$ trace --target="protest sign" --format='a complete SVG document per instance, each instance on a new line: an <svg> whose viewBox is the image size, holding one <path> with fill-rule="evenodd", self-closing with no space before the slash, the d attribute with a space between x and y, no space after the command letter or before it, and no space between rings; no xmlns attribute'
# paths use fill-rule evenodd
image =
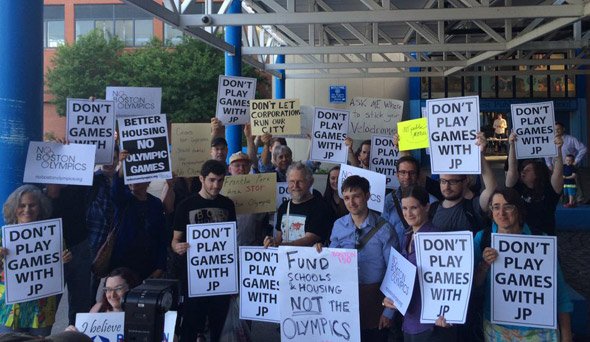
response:
<svg viewBox="0 0 590 342"><path fill-rule="evenodd" d="M348 130L349 112L344 110L340 110L323 108L316 108L313 121L313 132L311 144L312 144L310 158L313 161L333 163L346 163L347 159L347 148L344 142Z"/></svg>
<svg viewBox="0 0 590 342"><path fill-rule="evenodd" d="M396 131L396 123L401 120L403 112L403 101L392 99L369 98L363 97L353 97L349 103L350 114L350 127L347 135L354 139L361 140L367 140L371 138L371 135L381 135L392 136Z"/></svg>
<svg viewBox="0 0 590 342"><path fill-rule="evenodd" d="M369 170L351 166L345 164L341 164L340 172L338 178L338 187L339 195L342 199L341 187L344 180L351 175L357 175L366 178L371 186L370 192L371 192L368 204L369 208L379 212L383 212L385 195L386 181L386 176Z"/></svg>
<svg viewBox="0 0 590 342"><path fill-rule="evenodd" d="M288 100L250 100L250 120L253 135L261 135L267 133L280 136L285 135L297 135L301 134L300 119L300 108L299 99L292 99Z"/></svg>
<svg viewBox="0 0 590 342"><path fill-rule="evenodd" d="M62 256L62 225L61 218L41 221L24 224L8 225L2 227L2 246L8 250L8 254L4 256L4 282L6 289L4 296L6 304L13 304L47 297L63 293L64 287L64 282Z"/></svg>
<svg viewBox="0 0 590 342"><path fill-rule="evenodd" d="M190 246L187 253L188 283L188 291L189 297L212 296L218 295L233 294L238 293L237 256L236 222L222 222L220 223L211 223L187 225L187 241Z"/></svg>
<svg viewBox="0 0 590 342"><path fill-rule="evenodd" d="M164 320L164 326L163 333L162 342L174 342L175 329L176 325L177 317L177 311L168 311L165 313Z"/></svg>
<svg viewBox="0 0 590 342"><path fill-rule="evenodd" d="M280 322L278 301L279 291L279 284L277 268L278 266L278 252L276 248L253 247L240 247L240 319L263 321L276 323Z"/></svg>
<svg viewBox="0 0 590 342"><path fill-rule="evenodd" d="M277 182L276 185L276 208L274 209L278 209L282 203L287 201L291 199L290 193L288 191L288 182Z"/></svg>
<svg viewBox="0 0 590 342"><path fill-rule="evenodd" d="M107 313L77 313L76 316L75 326L78 331L90 337L93 341L108 342L116 342L124 340L124 328L125 312L109 312Z"/></svg>
<svg viewBox="0 0 590 342"><path fill-rule="evenodd" d="M194 177L199 176L202 164L206 161L210 159L211 143L211 125L203 123L186 123L184 124L172 124L171 127L172 132L171 137L172 142L171 153L172 169L177 177Z"/></svg>
<svg viewBox="0 0 590 342"><path fill-rule="evenodd" d="M106 100L114 101L115 105L115 113L117 117L124 116L144 116L161 114L161 106L162 90L158 87L106 87Z"/></svg>
<svg viewBox="0 0 590 342"><path fill-rule="evenodd" d="M92 185L93 179L94 162L96 145L74 144L69 144L65 145L60 143L31 141L29 144L23 179L24 183L62 184L79 185Z"/></svg>
<svg viewBox="0 0 590 342"><path fill-rule="evenodd" d="M67 98L67 139L69 143L86 144L96 145L96 149L95 164L113 165L115 121L114 101L74 99Z"/></svg>
<svg viewBox="0 0 590 342"><path fill-rule="evenodd" d="M392 247L391 250L387 267L386 273L380 288L382 293L387 297L393 301L398 311L403 315L405 315L411 299L412 297L416 275L416 267L399 253L396 249Z"/></svg>
<svg viewBox="0 0 590 342"><path fill-rule="evenodd" d="M273 212L276 208L275 198L276 184L276 173L262 173L260 174L254 174L230 176L226 176L224 182L222 190L222 194L228 197L234 202L235 206L236 214L248 214L268 212Z"/></svg>
<svg viewBox="0 0 590 342"><path fill-rule="evenodd" d="M249 101L255 98L256 86L257 79L253 78L220 75L218 85L216 116L224 125L241 125L249 123L249 110L250 108Z"/></svg>
<svg viewBox="0 0 590 342"><path fill-rule="evenodd" d="M416 252L418 275L422 301L420 323L434 323L439 316L444 316L447 322L461 324L465 323L473 277L473 240L472 233L468 231L460 232L426 233L415 233L414 238Z"/></svg>
<svg viewBox="0 0 590 342"><path fill-rule="evenodd" d="M392 189L399 187L399 180L396 176L396 171L397 160L400 158L399 151L393 142L393 136L373 135L371 138L371 145L369 169L378 173L386 176L386 187Z"/></svg>
<svg viewBox="0 0 590 342"><path fill-rule="evenodd" d="M431 167L432 173L439 174L481 174L481 152L475 143L477 133L480 129L479 96L473 96L462 97L430 100L426 101L428 117L428 128L431 153Z"/></svg>
<svg viewBox="0 0 590 342"><path fill-rule="evenodd" d="M279 299L281 332L281 340L302 341L360 341L359 297L358 288L358 266L357 251L353 249L340 249L324 248L320 254L313 247L301 247L279 246L279 265L278 269L281 295Z"/></svg>
<svg viewBox="0 0 590 342"><path fill-rule="evenodd" d="M399 147L400 151L404 151L425 148L429 147L429 140L427 118L420 118L412 120L398 122Z"/></svg>
<svg viewBox="0 0 590 342"><path fill-rule="evenodd" d="M525 159L545 157L553 157L557 156L557 148L554 142L555 136L554 128L555 124L553 100L548 102L518 104L512 104L511 109L513 126L513 130L518 136L515 146L517 159Z"/></svg>
<svg viewBox="0 0 590 342"><path fill-rule="evenodd" d="M126 150L129 154L124 163L124 170L125 184L131 184L144 182L148 182L155 179L168 179L172 178L168 146L168 139L166 117L165 115L126 117L118 119L119 133L121 144L121 151Z"/></svg>
<svg viewBox="0 0 590 342"><path fill-rule="evenodd" d="M505 324L529 327L555 329L557 328L557 267L556 236L527 236L519 234L492 234L491 241L491 246L498 251L498 257L491 267L491 322L497 324Z"/></svg>

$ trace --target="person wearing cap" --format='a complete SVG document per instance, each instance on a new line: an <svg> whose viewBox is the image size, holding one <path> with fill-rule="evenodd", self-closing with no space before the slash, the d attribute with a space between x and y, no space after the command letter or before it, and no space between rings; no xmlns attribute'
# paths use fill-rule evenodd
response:
<svg viewBox="0 0 590 342"><path fill-rule="evenodd" d="M222 137L214 137L211 142L211 149L210 153L211 159L217 160L225 163L227 158L228 152L228 145L226 139Z"/></svg>

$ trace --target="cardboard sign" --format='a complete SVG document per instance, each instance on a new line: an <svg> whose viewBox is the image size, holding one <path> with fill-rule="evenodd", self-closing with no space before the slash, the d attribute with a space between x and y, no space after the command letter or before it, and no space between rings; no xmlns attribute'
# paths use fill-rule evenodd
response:
<svg viewBox="0 0 590 342"><path fill-rule="evenodd" d="M396 131L396 123L401 120L403 112L403 101L391 99L370 98L362 97L353 97L349 103L349 108L351 113L350 126L348 134L351 138L359 140L367 140L371 138L371 135L383 135L392 136Z"/></svg>
<svg viewBox="0 0 590 342"><path fill-rule="evenodd" d="M418 275L422 302L420 323L434 323L439 316L444 316L447 322L461 324L465 323L473 277L473 237L471 231L461 232L427 233L415 233L414 238L418 270Z"/></svg>
<svg viewBox="0 0 590 342"><path fill-rule="evenodd" d="M214 296L219 295L234 294L238 292L238 280L236 222L222 222L220 223L211 223L187 225L187 241L190 247L187 253L188 283L188 297Z"/></svg>
<svg viewBox="0 0 590 342"><path fill-rule="evenodd" d="M513 127L513 131L518 135L515 146L517 159L525 159L545 157L553 157L557 156L557 148L554 142L555 136L555 122L553 101L545 102L521 104L512 104L511 108Z"/></svg>
<svg viewBox="0 0 590 342"><path fill-rule="evenodd" d="M345 164L341 164L340 172L338 178L338 183L339 195L342 199L341 187L344 180L351 175L357 175L365 178L369 181L370 187L370 198L368 204L368 208L379 212L383 212L384 208L386 181L386 176L369 170L351 166Z"/></svg>
<svg viewBox="0 0 590 342"><path fill-rule="evenodd" d="M96 147L95 145L76 144L69 144L65 145L60 143L46 142L37 142L31 141L29 144L23 179L24 183L62 184L79 185L92 185L93 179L94 162Z"/></svg>
<svg viewBox="0 0 590 342"><path fill-rule="evenodd" d="M320 254L313 247L301 247L279 246L279 278L281 293L279 298L281 333L281 341L360 341L359 297L358 290L358 266L357 251L353 249L342 249L324 248Z"/></svg>
<svg viewBox="0 0 590 342"><path fill-rule="evenodd" d="M475 142L476 136L480 128L479 97L475 96L460 97L431 100L426 101L428 116L428 128L431 152L431 169L433 174L481 174L481 153Z"/></svg>
<svg viewBox="0 0 590 342"><path fill-rule="evenodd" d="M370 170L386 176L386 188L393 189L399 187L399 180L396 175L396 169L397 161L400 157L399 150L394 145L392 136L374 135L371 138L371 147L369 165Z"/></svg>
<svg viewBox="0 0 590 342"><path fill-rule="evenodd" d="M278 297L279 297L278 260L278 250L275 248L253 247L240 247L240 319L243 319L276 323L280 323Z"/></svg>
<svg viewBox="0 0 590 342"><path fill-rule="evenodd" d="M394 302L397 309L403 315L405 315L413 293L416 276L416 267L392 247L387 268L386 273L380 288L383 294Z"/></svg>
<svg viewBox="0 0 590 342"><path fill-rule="evenodd" d="M299 99L292 99L288 100L250 100L250 120L253 135L261 135L267 133L274 135L297 135L301 134L300 119L300 108Z"/></svg>
<svg viewBox="0 0 590 342"><path fill-rule="evenodd" d="M115 113L117 117L124 116L137 116L156 115L161 113L161 104L162 92L161 88L153 87L106 87L106 100L114 101L115 105Z"/></svg>
<svg viewBox="0 0 590 342"><path fill-rule="evenodd" d="M323 108L316 108L313 123L313 134L311 142L311 149L310 160L315 161L333 163L346 163L347 159L347 148L344 142L348 130L349 112L344 110L340 110Z"/></svg>
<svg viewBox="0 0 590 342"><path fill-rule="evenodd" d="M195 177L200 175L200 171L203 163L210 159L211 141L211 125L203 123L186 123L184 124L172 124L171 127L172 132L171 136L172 144L171 152L172 168L177 177Z"/></svg>
<svg viewBox="0 0 590 342"><path fill-rule="evenodd" d="M165 115L155 115L151 116L133 117L118 118L119 134L121 145L121 151L126 150L130 153L124 163L124 170L125 184L131 184L144 182L148 182L155 179L171 179L172 175L169 156L167 126Z"/></svg>
<svg viewBox="0 0 590 342"><path fill-rule="evenodd" d="M4 257L4 281L6 288L4 296L6 304L13 304L47 297L63 293L64 287L64 282L62 256L62 225L61 218L22 224L2 226L2 246L10 252Z"/></svg>
<svg viewBox="0 0 590 342"><path fill-rule="evenodd" d="M263 173L261 174L252 174L232 176L226 176L224 182L222 190L222 194L228 197L234 202L235 206L236 214L248 214L268 212L273 212L276 208L275 198L276 184L276 173Z"/></svg>
<svg viewBox="0 0 590 342"><path fill-rule="evenodd" d="M74 99L67 98L67 140L71 143L96 145L96 149L95 164L113 165L115 121L114 101Z"/></svg>
<svg viewBox="0 0 590 342"><path fill-rule="evenodd" d="M249 110L250 106L249 101L255 98L256 86L257 79L253 78L219 75L216 112L216 117L225 125L241 125L249 123Z"/></svg>
<svg viewBox="0 0 590 342"><path fill-rule="evenodd" d="M400 151L414 150L429 147L428 123L426 117L412 120L398 122L399 147Z"/></svg>
<svg viewBox="0 0 590 342"><path fill-rule="evenodd" d="M498 257L491 267L491 322L497 324L505 324L538 328L557 329L557 245L555 236L527 236L519 234L492 234L491 241L491 246L498 251Z"/></svg>
<svg viewBox="0 0 590 342"><path fill-rule="evenodd" d="M110 312L108 313L77 313L75 325L78 331L90 337L93 341L108 342L116 342L124 340L124 330L125 312Z"/></svg>

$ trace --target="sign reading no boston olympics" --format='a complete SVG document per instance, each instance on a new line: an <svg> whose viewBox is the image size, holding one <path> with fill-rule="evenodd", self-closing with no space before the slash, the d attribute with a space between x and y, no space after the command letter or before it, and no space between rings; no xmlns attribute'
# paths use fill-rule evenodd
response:
<svg viewBox="0 0 590 342"><path fill-rule="evenodd" d="M349 121L349 111L323 108L316 108L313 120L313 130L311 154L310 159L314 161L333 163L346 163L347 159L347 149L344 143L348 129Z"/></svg>
<svg viewBox="0 0 590 342"><path fill-rule="evenodd" d="M352 138L359 140L366 140L371 138L371 135L383 135L392 136L396 131L396 123L401 120L403 112L403 101L391 99L370 98L362 97L353 97L349 103L349 108L351 113L350 122L350 127L347 134Z"/></svg>
<svg viewBox="0 0 590 342"><path fill-rule="evenodd" d="M371 145L369 169L378 173L386 176L386 187L392 189L399 187L399 181L396 176L395 178L397 161L400 158L399 151L394 145L392 136L374 135L371 138Z"/></svg>
<svg viewBox="0 0 590 342"><path fill-rule="evenodd" d="M107 313L77 313L75 325L78 331L90 337L93 341L100 342L116 342L124 340L124 326L125 312L109 312Z"/></svg>
<svg viewBox="0 0 590 342"><path fill-rule="evenodd" d="M498 251L498 258L491 266L491 322L497 324L505 324L539 328L557 329L557 268L556 237L544 236L527 236L518 234L492 234L491 246Z"/></svg>
<svg viewBox="0 0 590 342"><path fill-rule="evenodd" d="M288 100L250 100L250 120L253 135L261 135L267 133L275 135L297 135L301 134L301 120L299 99L292 99Z"/></svg>
<svg viewBox="0 0 590 342"><path fill-rule="evenodd" d="M441 174L481 174L481 154L479 149L475 144L476 135L480 128L479 100L477 96L462 97L430 100L426 101L428 117L428 128L431 152L431 167L432 173Z"/></svg>
<svg viewBox="0 0 590 342"><path fill-rule="evenodd" d="M117 117L122 116L134 116L155 115L161 113L161 101L162 93L161 88L139 87L106 87L106 99L111 100L115 102L115 113Z"/></svg>
<svg viewBox="0 0 590 342"><path fill-rule="evenodd" d="M168 179L172 178L172 174L168 149L168 139L166 118L165 115L154 115L152 116L118 118L118 122L121 144L121 150L126 150L130 153L125 160L124 167L125 184L131 184L143 182L148 182L154 179Z"/></svg>
<svg viewBox="0 0 590 342"><path fill-rule="evenodd" d="M241 125L249 123L249 100L254 99L256 90L256 78L251 78L219 75L216 113L216 117L225 125Z"/></svg>
<svg viewBox="0 0 590 342"><path fill-rule="evenodd" d="M6 291L4 298L7 304L13 304L47 297L63 293L64 288L62 254L62 224L61 218L23 224L2 226L2 245L9 251L4 260L4 268Z"/></svg>
<svg viewBox="0 0 590 342"><path fill-rule="evenodd" d="M222 222L220 223L211 223L187 225L187 241L190 246L187 254L188 282L188 289L189 297L212 296L218 295L233 294L238 292L236 222Z"/></svg>
<svg viewBox="0 0 590 342"><path fill-rule="evenodd" d="M416 267L392 247L391 250L386 272L384 279L380 288L381 292L395 303L395 306L403 316L406 312L413 293L416 276Z"/></svg>
<svg viewBox="0 0 590 342"><path fill-rule="evenodd" d="M279 263L278 260L278 252L276 248L253 247L240 247L240 319L244 319L280 323L278 300L279 292L279 284L277 268Z"/></svg>
<svg viewBox="0 0 590 342"><path fill-rule="evenodd" d="M447 322L461 324L465 323L473 276L473 242L472 233L468 231L460 232L428 233L416 233L414 241L416 250L420 289L422 302L420 323L434 323L439 316L444 316Z"/></svg>
<svg viewBox="0 0 590 342"><path fill-rule="evenodd" d="M352 175L357 175L365 178L369 181L370 187L370 198L368 204L368 208L382 213L384 209L384 203L386 183L386 176L369 170L351 166L342 163L341 166L338 181L338 187L339 195L342 199L341 187L345 179Z"/></svg>
<svg viewBox="0 0 590 342"><path fill-rule="evenodd" d="M87 144L91 144L96 146L96 154L95 163L109 165L113 164L115 120L114 101L97 100L93 101L81 99L73 99L67 98L67 138L70 143Z"/></svg>
<svg viewBox="0 0 590 342"><path fill-rule="evenodd" d="M521 159L545 157L555 157L557 154L557 148L554 142L555 136L554 127L555 123L553 101L548 102L521 104L512 104L511 109L513 125L513 131L517 134L516 145L516 155L517 159Z"/></svg>
<svg viewBox="0 0 590 342"><path fill-rule="evenodd" d="M360 341L360 331L357 251L353 249L340 249L324 248L320 254L313 247L301 247L279 246L279 278L281 293L279 303L280 309L281 341Z"/></svg>

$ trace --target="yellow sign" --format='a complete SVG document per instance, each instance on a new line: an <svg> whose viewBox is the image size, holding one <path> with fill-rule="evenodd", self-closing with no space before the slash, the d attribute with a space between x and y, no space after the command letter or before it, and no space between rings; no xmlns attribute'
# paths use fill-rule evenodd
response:
<svg viewBox="0 0 590 342"><path fill-rule="evenodd" d="M253 174L233 176L226 176L222 190L222 194L230 198L234 203L237 214L248 214L268 212L272 212L276 210L276 198L275 194L276 190L276 173L263 173L261 174Z"/></svg>
<svg viewBox="0 0 590 342"><path fill-rule="evenodd" d="M211 139L211 125L208 123L187 123L185 124L172 124L171 140L172 146L171 154L172 164L172 169L176 176L181 177L191 177L199 175L202 164L206 161L210 159Z"/></svg>
<svg viewBox="0 0 590 342"><path fill-rule="evenodd" d="M427 118L420 118L412 120L398 122L397 124L399 139L399 150L402 151L411 150L429 147L428 131Z"/></svg>
<svg viewBox="0 0 590 342"><path fill-rule="evenodd" d="M301 134L301 127L300 106L299 99L292 99L288 100L250 100L250 120L253 135L261 135L267 133L274 135L297 135Z"/></svg>

